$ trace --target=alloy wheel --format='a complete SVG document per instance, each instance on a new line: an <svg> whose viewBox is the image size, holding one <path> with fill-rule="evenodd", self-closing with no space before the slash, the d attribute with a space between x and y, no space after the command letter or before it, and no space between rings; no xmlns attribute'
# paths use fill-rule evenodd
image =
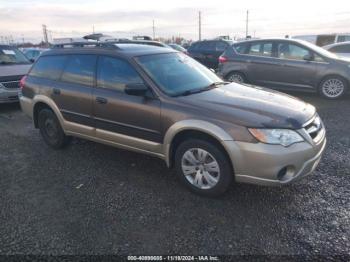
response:
<svg viewBox="0 0 350 262"><path fill-rule="evenodd" d="M244 81L243 77L239 74L233 73L235 74L230 75L228 79L230 82L244 83Z"/></svg>
<svg viewBox="0 0 350 262"><path fill-rule="evenodd" d="M340 79L334 78L333 78L326 80L322 85L322 91L325 96L331 98L336 98L340 96L341 96L345 89L344 83Z"/></svg>

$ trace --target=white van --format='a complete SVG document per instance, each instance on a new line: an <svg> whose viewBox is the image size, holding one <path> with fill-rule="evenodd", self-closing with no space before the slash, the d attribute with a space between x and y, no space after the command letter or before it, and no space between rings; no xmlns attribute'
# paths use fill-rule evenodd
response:
<svg viewBox="0 0 350 262"><path fill-rule="evenodd" d="M291 38L304 40L310 42L319 46L324 46L336 43L350 41L350 33L344 33L342 34L329 34L309 35L304 35L294 36Z"/></svg>

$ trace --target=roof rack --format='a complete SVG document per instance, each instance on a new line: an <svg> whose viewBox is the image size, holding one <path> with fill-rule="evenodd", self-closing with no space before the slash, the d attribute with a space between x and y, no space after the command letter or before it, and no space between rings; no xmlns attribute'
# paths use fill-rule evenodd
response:
<svg viewBox="0 0 350 262"><path fill-rule="evenodd" d="M85 48L92 47L101 48L105 48L120 49L119 47L115 45L111 42L108 43L104 42L90 42L86 41L88 42L72 42L56 44L53 45L53 48L82 48L87 47Z"/></svg>

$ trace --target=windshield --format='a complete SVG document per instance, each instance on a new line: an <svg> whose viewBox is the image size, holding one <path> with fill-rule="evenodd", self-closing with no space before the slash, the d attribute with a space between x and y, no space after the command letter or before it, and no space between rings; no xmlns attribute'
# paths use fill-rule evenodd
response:
<svg viewBox="0 0 350 262"><path fill-rule="evenodd" d="M204 89L214 84L223 82L218 76L204 66L197 62L193 59L181 53L168 53L166 54L161 54L141 56L136 58L137 61L153 80L158 85L162 91L171 96L176 96L188 92Z"/></svg>
<svg viewBox="0 0 350 262"><path fill-rule="evenodd" d="M8 47L0 47L0 64L29 64L30 62L25 56L24 54L17 49L16 48Z"/></svg>

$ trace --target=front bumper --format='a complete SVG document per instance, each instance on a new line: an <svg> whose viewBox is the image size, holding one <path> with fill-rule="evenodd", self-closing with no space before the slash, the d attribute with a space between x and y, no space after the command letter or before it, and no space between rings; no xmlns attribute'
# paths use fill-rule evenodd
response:
<svg viewBox="0 0 350 262"><path fill-rule="evenodd" d="M294 144L289 147L285 147L278 145L271 145L260 143L251 143L232 141L225 141L233 166L235 173L235 180L238 182L249 183L261 185L278 185L290 183L308 175L313 172L316 168L326 147L326 138L325 136L316 144L310 143L306 141L301 143Z"/></svg>
<svg viewBox="0 0 350 262"><path fill-rule="evenodd" d="M18 102L19 100L19 96L18 96L20 89L13 89L1 88L0 86L0 103L5 103Z"/></svg>

